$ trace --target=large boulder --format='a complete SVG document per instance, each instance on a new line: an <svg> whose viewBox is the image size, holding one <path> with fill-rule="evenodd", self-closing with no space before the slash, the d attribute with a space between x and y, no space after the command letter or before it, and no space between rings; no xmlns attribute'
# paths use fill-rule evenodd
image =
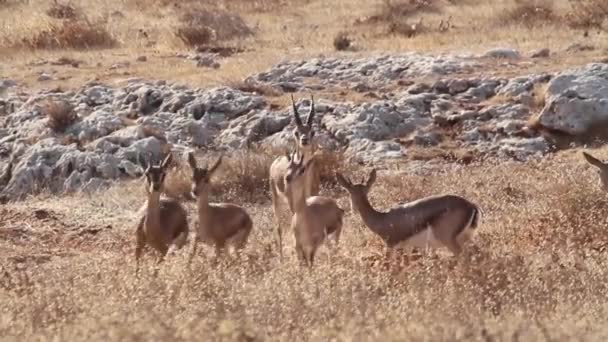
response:
<svg viewBox="0 0 608 342"><path fill-rule="evenodd" d="M539 117L539 123L545 127L573 135L582 135L601 125L608 123L608 64L600 63L592 63L580 68L566 71L559 74L550 82L545 96L546 104Z"/></svg>

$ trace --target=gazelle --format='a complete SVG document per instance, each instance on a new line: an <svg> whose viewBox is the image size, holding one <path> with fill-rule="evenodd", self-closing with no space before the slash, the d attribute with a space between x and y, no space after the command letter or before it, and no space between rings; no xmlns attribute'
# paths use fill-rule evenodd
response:
<svg viewBox="0 0 608 342"><path fill-rule="evenodd" d="M311 105L306 124L303 124L296 104L292 96L293 113L296 125L293 134L296 146L296 152L303 157L304 163L308 165L303 181L300 183L303 187L304 191L306 197L314 196L319 193L320 177L318 170L314 163L308 163L312 160L317 147L313 126L313 122L315 114L314 97L311 96ZM294 212L292 195L286 190L285 176L289 168L290 163L289 156L280 156L274 160L270 167L269 173L271 196L273 204L273 210L276 222L277 238L278 247L281 258L282 256L282 246L281 209L281 204L287 203L292 214Z"/></svg>
<svg viewBox="0 0 608 342"><path fill-rule="evenodd" d="M600 176L599 181L600 185L603 190L608 191L608 163L605 163L597 159L591 155L585 152L582 152L583 155L587 162L594 166L598 168L599 178Z"/></svg>
<svg viewBox="0 0 608 342"><path fill-rule="evenodd" d="M163 260L169 249L170 245L174 245L176 249L181 249L187 241L188 231L188 218L186 210L177 200L161 197L161 193L163 189L167 168L173 157L170 152L163 161L157 165L152 165L148 162L145 172L146 183L147 201L140 210L141 217L137 226L136 233L136 244L135 255L137 267L136 274L139 269L139 261L146 243L160 253L159 264Z"/></svg>
<svg viewBox="0 0 608 342"><path fill-rule="evenodd" d="M298 258L310 267L313 267L314 257L317 249L324 241L328 235L332 235L337 246L342 228L344 211L340 208L334 200L330 198L322 196L313 196L307 197L304 186L306 171L313 163L313 159L309 159L306 163L303 156L296 160L297 156L295 151L292 156L286 156L289 161L289 166L284 178L285 178L286 189L292 194L293 202L293 214L291 222L291 227L294 233L296 243L295 248Z"/></svg>
<svg viewBox="0 0 608 342"><path fill-rule="evenodd" d="M217 257L221 253L222 249L228 244L232 245L235 250L242 249L247 242L250 233L253 227L252 219L245 209L240 206L229 203L209 203L210 180L220 165L223 157L221 155L216 162L211 168L203 167L198 167L194 154L188 153L188 161L192 171L192 189L193 195L197 198L198 218L198 227L194 230L196 232L190 257L190 262L196 253L197 246L199 241L215 246Z"/></svg>
<svg viewBox="0 0 608 342"><path fill-rule="evenodd" d="M394 248L404 247L408 249L415 248L432 248L447 247L455 256L462 251L464 243L471 238L474 230L477 226L480 214L479 208L473 203L459 196L449 195L431 196L394 207L387 212L381 212L374 209L368 199L368 194L376 178L376 170L372 169L368 179L360 184L354 184L338 172L337 179L340 185L349 192L352 209L359 213L365 225L382 239L390 250Z"/></svg>

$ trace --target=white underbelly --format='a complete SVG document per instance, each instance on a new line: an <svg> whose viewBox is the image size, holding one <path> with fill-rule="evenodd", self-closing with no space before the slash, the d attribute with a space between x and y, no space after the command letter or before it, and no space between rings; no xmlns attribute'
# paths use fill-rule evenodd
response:
<svg viewBox="0 0 608 342"><path fill-rule="evenodd" d="M396 245L395 248L437 248L445 246L434 236L432 229L428 228L416 234Z"/></svg>

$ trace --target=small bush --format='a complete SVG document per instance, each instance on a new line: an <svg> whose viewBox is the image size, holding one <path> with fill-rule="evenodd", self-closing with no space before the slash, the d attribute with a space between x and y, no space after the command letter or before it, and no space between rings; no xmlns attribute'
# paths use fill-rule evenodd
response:
<svg viewBox="0 0 608 342"><path fill-rule="evenodd" d="M78 16L78 12L75 7L68 3L66 4L60 3L56 0L52 4L47 10L46 13L49 17L57 19L74 19Z"/></svg>
<svg viewBox="0 0 608 342"><path fill-rule="evenodd" d="M198 46L210 44L211 42L228 40L250 36L253 32L246 24L242 18L238 15L219 10L211 11L203 9L193 10L182 15L181 20L182 24L176 29L176 36L185 44L189 46Z"/></svg>
<svg viewBox="0 0 608 342"><path fill-rule="evenodd" d="M52 49L71 48L82 49L96 47L111 47L116 43L112 36L106 30L101 24L89 22L83 18L78 20L66 20L61 22L61 24L51 24L49 28L36 33L31 37L22 39L21 45L34 49Z"/></svg>
<svg viewBox="0 0 608 342"><path fill-rule="evenodd" d="M566 17L569 26L573 28L588 29L592 28L599 29L607 29L604 25L608 17L608 3L604 0L569 0L570 6L570 10Z"/></svg>
<svg viewBox="0 0 608 342"><path fill-rule="evenodd" d="M559 20L559 16L556 15L553 8L553 2L550 0L516 0L514 6L503 13L498 18L499 24L522 24L530 27L544 24L550 22L555 22Z"/></svg>
<svg viewBox="0 0 608 342"><path fill-rule="evenodd" d="M62 133L69 127L77 121L78 117L74 110L74 108L71 104L66 101L58 100L50 100L43 105L43 112L48 118L47 124L53 131L58 133Z"/></svg>
<svg viewBox="0 0 608 342"><path fill-rule="evenodd" d="M339 32L335 37L333 43L335 49L339 51L348 50L351 46L352 42L347 33L345 32Z"/></svg>

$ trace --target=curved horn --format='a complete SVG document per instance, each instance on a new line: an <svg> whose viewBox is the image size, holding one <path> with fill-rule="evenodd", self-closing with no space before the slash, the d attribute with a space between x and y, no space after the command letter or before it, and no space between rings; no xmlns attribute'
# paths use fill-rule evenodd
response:
<svg viewBox="0 0 608 342"><path fill-rule="evenodd" d="M310 111L308 115L307 121L307 125L310 127L312 127L314 117L316 113L314 103L314 98L312 94L311 95L311 104Z"/></svg>
<svg viewBox="0 0 608 342"><path fill-rule="evenodd" d="M292 94L291 95L291 99L293 108L294 116L296 123L298 127L302 126L302 122L298 112L298 109Z"/></svg>

